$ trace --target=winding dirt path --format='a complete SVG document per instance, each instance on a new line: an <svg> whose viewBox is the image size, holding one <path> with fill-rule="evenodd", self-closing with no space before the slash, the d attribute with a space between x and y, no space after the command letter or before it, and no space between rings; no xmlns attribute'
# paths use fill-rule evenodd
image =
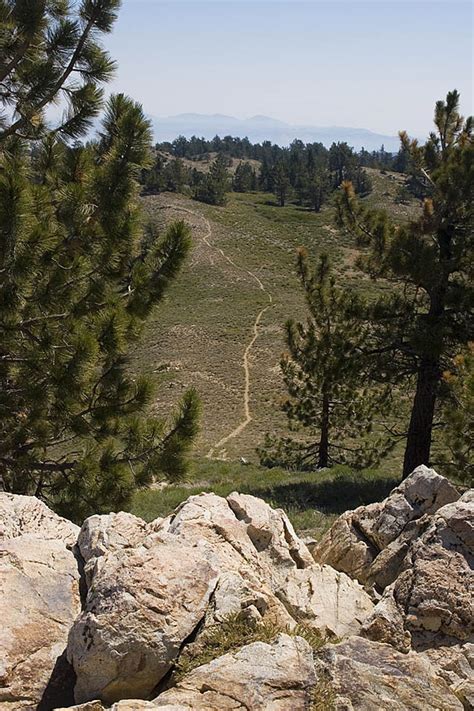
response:
<svg viewBox="0 0 474 711"><path fill-rule="evenodd" d="M253 324L253 336L245 348L242 359L242 367L244 371L243 407L244 419L229 433L223 437L214 445L210 449L206 456L208 458L213 458L215 452L221 451L221 458L224 445L230 440L239 436L252 420L250 405L250 394L251 384L249 359L250 353L259 335L259 327L262 317L267 310L272 306L273 300L271 293L267 290L262 282L256 274L245 268L237 264L220 248L211 243L209 239L212 235L212 229L209 220L199 213L179 205L165 205L158 208L161 209L169 209L187 213L200 220L205 224L206 232L202 240L209 248L218 251L225 260L236 269L248 275L257 283L258 287L267 297L269 303L263 308L257 314Z"/></svg>

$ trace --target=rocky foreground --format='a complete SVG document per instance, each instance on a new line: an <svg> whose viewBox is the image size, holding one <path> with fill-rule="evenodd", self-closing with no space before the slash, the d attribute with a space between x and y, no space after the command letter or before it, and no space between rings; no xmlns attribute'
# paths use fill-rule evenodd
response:
<svg viewBox="0 0 474 711"><path fill-rule="evenodd" d="M80 528L61 518L35 498L0 493L0 709L9 711L74 707L86 711L150 709L165 711L243 711L379 710L389 705L391 709L474 709L473 579L474 535L474 491L460 495L453 485L430 469L420 467L383 501L342 514L319 544L305 544L296 535L286 515L254 497L233 493L225 499L209 493L188 498L170 517L147 523L127 513L89 517ZM239 636L214 658L208 640L212 637L215 650L234 628L252 630L252 643L239 642Z"/></svg>

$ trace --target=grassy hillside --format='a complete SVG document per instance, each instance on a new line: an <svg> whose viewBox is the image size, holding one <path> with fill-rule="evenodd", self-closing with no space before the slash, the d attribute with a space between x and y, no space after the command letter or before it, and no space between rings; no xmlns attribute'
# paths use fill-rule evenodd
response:
<svg viewBox="0 0 474 711"><path fill-rule="evenodd" d="M196 455L235 461L241 456L256 462L255 449L267 431L282 434L287 432L287 422L278 408L284 394L279 371L279 359L284 348L282 326L288 317L305 317L303 297L293 270L297 246L304 245L314 257L324 249L330 253L341 280L355 282L367 290L375 287L356 270L354 264L357 252L353 243L333 227L333 207L327 206L318 214L292 204L280 209L270 194L231 194L226 207L212 207L175 194L163 194L144 198L143 203L147 213L161 226L174 219L185 219L192 228L194 244L192 254L178 280L149 325L135 356L135 367L154 373L160 384L156 406L157 411L166 413L184 390L192 384L199 390L203 403L203 417ZM393 200L400 177L373 172L374 190L368 200L374 204L383 204L403 218L414 206L397 206Z"/></svg>
<svg viewBox="0 0 474 711"><path fill-rule="evenodd" d="M177 504L190 495L205 490L224 495L235 489L261 496L275 506L284 506L298 529L320 536L339 512L383 497L395 484L400 472L398 451L378 471L352 474L343 468L309 475L259 467L255 447L262 442L265 433L288 434L287 422L279 407L284 396L278 362L283 349L282 326L288 317L304 318L304 300L294 272L296 248L303 244L314 257L324 249L329 252L342 282L348 282L365 290L377 288L354 267L357 251L354 244L334 228L332 206L326 206L319 215L293 204L280 209L271 194L230 194L227 207L212 207L172 193L142 198L145 211L161 228L173 219L184 219L191 225L194 245L183 272L152 319L134 355L134 368L152 373L159 385L155 410L166 415L187 387L194 385L201 395L203 406L201 428L188 481L181 485L156 485L156 489L137 492L130 510L148 519L169 514ZM393 201L401 176L370 171L375 188L366 201L375 206L384 206L403 220L416 210L416 203L402 207ZM251 462L248 466L240 464L240 456Z"/></svg>

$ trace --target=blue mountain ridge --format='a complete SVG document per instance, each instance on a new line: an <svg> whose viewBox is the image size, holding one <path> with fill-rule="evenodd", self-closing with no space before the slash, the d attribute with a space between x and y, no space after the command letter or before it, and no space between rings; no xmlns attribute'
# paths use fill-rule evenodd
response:
<svg viewBox="0 0 474 711"><path fill-rule="evenodd" d="M282 146L289 145L295 138L306 142L320 142L328 147L334 142L345 141L358 151L363 147L369 151L378 150L383 144L386 151L397 152L400 144L398 136L384 135L362 128L335 126L322 127L307 125L293 125L270 117L258 115L245 119L219 114L184 113L173 116L163 117L150 116L153 125L155 140L159 142L174 140L179 134L189 138L193 135L210 139L217 135L222 136L247 137L252 142L261 142L267 140Z"/></svg>

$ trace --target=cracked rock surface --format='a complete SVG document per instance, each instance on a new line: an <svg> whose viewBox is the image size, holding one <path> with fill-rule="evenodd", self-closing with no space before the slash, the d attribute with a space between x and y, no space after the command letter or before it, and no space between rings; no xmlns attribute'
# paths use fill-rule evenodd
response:
<svg viewBox="0 0 474 711"><path fill-rule="evenodd" d="M473 669L473 622L474 498L472 490L461 496L445 478L421 466L383 501L342 515L321 542L307 546L299 539L285 513L252 496L235 493L225 498L208 493L190 497L169 517L148 523L126 512L89 517L80 529L57 516L35 498L0 493L0 604L4 615L0 632L0 711L46 711L69 708L81 711L198 710L305 711L313 707L346 711L377 711L381 708L449 711L474 708ZM266 623L264 641L257 641L259 624ZM173 672L185 649L180 677ZM226 645L217 645L222 622ZM316 630L329 638L322 648ZM205 652L200 667L193 655ZM232 628L233 617L238 616L239 626Z"/></svg>
<svg viewBox="0 0 474 711"><path fill-rule="evenodd" d="M307 548L298 538L285 514L254 497L234 493L226 499L212 494L194 495L181 505L171 517L148 524L128 515L93 517L85 522L79 536L79 546L84 559L88 590L85 608L72 627L68 645L68 658L76 674L75 698L78 703L100 698L109 704L127 697L148 698L167 673L178 656L182 645L205 626L217 623L232 614L249 612L254 622L264 619L284 628L290 628L302 621L323 631L339 635L357 631L374 606L369 596L358 583L326 566L315 563Z"/></svg>
<svg viewBox="0 0 474 711"><path fill-rule="evenodd" d="M317 673L328 678L334 692L333 708L343 711L379 711L385 707L399 711L462 711L463 705L442 678L438 677L434 668L427 659L414 652L402 654L389 645L376 643L359 637L354 637L338 645L329 645L319 653L316 662Z"/></svg>
<svg viewBox="0 0 474 711"><path fill-rule="evenodd" d="M393 584L385 589L382 599L364 624L362 632L365 636L382 641L395 640L396 646L403 650L410 647L421 650L431 647L474 641L474 575L473 571L474 551L474 502L469 494L439 509L419 538L412 542L406 555L401 571Z"/></svg>
<svg viewBox="0 0 474 711"><path fill-rule="evenodd" d="M352 511L345 512L334 524L312 551L315 560L329 565L336 569L346 573L363 584L374 585L382 590L395 580L402 566L411 541L419 535L420 529L438 509L459 499L459 493L451 483L432 469L422 465L393 490L383 502L360 507Z"/></svg>
<svg viewBox="0 0 474 711"><path fill-rule="evenodd" d="M54 678L61 666L69 630L80 610L78 562L72 550L80 528L56 515L41 502L32 497L6 494L1 492L0 500L0 709L35 709L43 697L51 697Z"/></svg>
<svg viewBox="0 0 474 711"><path fill-rule="evenodd" d="M207 711L228 711L236 709L252 709L252 711L304 711L309 708L316 679L311 647L303 638L280 634L273 644L258 642L248 645L234 653L225 655L191 672L174 688L161 694L155 702L157 708L164 709Z"/></svg>

